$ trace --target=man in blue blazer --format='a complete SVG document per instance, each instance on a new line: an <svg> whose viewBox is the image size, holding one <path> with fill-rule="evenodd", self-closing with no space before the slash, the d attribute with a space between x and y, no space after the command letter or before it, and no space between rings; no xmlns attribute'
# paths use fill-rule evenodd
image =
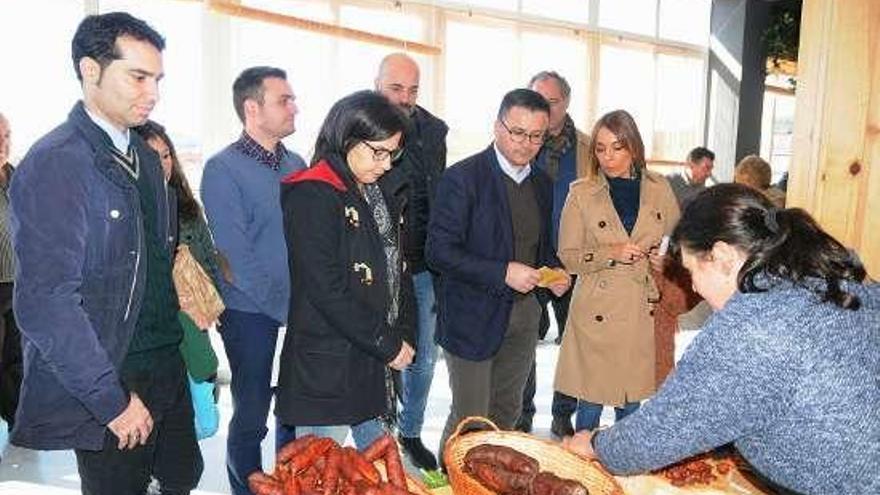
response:
<svg viewBox="0 0 880 495"><path fill-rule="evenodd" d="M430 221L426 250L427 262L440 274L437 342L444 349L452 394L451 410L441 439L440 451L459 420L470 415L487 416L505 430L513 427L519 415L523 389L534 359L540 315L539 285L560 296L570 288L570 280L553 251L550 235L552 186L549 176L531 164L545 139L549 121L549 106L541 95L529 89L516 89L504 95L494 127L495 142L482 152L467 158L447 169L439 183ZM544 266L553 268L551 281L538 270Z"/></svg>

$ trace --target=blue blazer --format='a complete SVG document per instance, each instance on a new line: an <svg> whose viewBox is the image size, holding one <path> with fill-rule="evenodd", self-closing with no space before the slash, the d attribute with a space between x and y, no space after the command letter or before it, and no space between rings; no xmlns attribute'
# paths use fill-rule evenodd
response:
<svg viewBox="0 0 880 495"><path fill-rule="evenodd" d="M503 172L499 166L493 145L485 150L465 159L447 169L440 180L431 213L426 249L426 258L430 267L439 273L437 343L447 351L462 358L478 361L492 357L499 349L507 329L515 292L505 284L507 264L513 260L513 228ZM557 267L562 266L551 246L550 223L552 205L552 182L543 171L533 167L528 179L532 183L541 212L542 225L537 258L532 265L537 268L543 265ZM547 291L540 289L537 294L544 300Z"/></svg>

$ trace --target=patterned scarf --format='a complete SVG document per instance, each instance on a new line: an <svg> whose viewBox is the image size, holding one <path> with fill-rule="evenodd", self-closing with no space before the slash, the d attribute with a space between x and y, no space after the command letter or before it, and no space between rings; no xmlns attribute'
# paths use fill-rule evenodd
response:
<svg viewBox="0 0 880 495"><path fill-rule="evenodd" d="M375 184L364 184L364 194L366 201L370 208L383 243L386 265L386 277L388 282L389 298L390 302L386 316L386 320L389 325L393 325L398 317L399 303L400 275L399 271L400 253L395 222L391 217L379 185Z"/></svg>
<svg viewBox="0 0 880 495"><path fill-rule="evenodd" d="M544 169L551 179L555 181L558 175L559 164L562 156L573 146L576 141L576 132L574 123L570 116L566 115L561 132L556 136L550 136L543 145L545 153Z"/></svg>

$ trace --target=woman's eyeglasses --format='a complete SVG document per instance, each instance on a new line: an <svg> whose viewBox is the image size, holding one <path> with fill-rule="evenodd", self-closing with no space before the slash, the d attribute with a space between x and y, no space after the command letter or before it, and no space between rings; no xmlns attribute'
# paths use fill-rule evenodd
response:
<svg viewBox="0 0 880 495"><path fill-rule="evenodd" d="M404 148L398 148L391 150L385 148L372 146L366 140L361 142L372 151L374 161L379 162L389 159L393 162L399 159L403 155Z"/></svg>

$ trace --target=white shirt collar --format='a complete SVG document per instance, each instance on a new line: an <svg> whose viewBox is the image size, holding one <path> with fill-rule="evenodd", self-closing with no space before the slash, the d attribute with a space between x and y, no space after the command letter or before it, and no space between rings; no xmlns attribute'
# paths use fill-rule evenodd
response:
<svg viewBox="0 0 880 495"><path fill-rule="evenodd" d="M117 128L105 120L89 110L88 108L84 106L86 112L96 125L102 129L110 138L113 144L122 154L127 154L130 142L130 131L127 127L123 133Z"/></svg>
<svg viewBox="0 0 880 495"><path fill-rule="evenodd" d="M493 143L493 147L498 162L502 171L515 182L519 184L528 177L531 171L531 163L523 167L515 167L505 158L498 148L496 143Z"/></svg>

